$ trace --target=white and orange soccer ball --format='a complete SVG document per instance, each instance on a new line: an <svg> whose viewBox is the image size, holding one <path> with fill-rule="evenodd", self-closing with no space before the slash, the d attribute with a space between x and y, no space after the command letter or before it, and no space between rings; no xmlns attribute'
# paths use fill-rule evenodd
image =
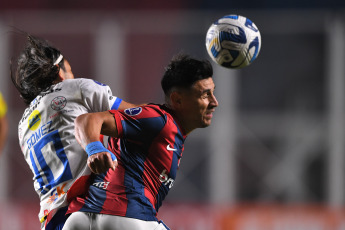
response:
<svg viewBox="0 0 345 230"><path fill-rule="evenodd" d="M252 21L245 17L238 15L228 15L219 19L211 25L207 32L206 39L206 45L207 51L212 60L223 67L236 69L238 68L242 68L251 64L258 56L261 46L261 37L260 32L256 25Z"/></svg>

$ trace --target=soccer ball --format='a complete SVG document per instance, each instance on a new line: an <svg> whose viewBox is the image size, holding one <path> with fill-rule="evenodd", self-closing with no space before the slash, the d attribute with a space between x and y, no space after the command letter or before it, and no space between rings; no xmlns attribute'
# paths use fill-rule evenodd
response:
<svg viewBox="0 0 345 230"><path fill-rule="evenodd" d="M207 31L206 40L206 45L207 51L212 60L223 67L230 68L242 68L252 63L258 56L261 46L261 37L260 32L255 24L247 18L239 15L227 15L214 22Z"/></svg>

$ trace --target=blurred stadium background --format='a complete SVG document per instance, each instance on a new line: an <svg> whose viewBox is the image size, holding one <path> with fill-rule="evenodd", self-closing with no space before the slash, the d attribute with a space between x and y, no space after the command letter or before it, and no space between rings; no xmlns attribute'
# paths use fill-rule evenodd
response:
<svg viewBox="0 0 345 230"><path fill-rule="evenodd" d="M111 86L115 95L132 102L162 102L163 95L160 86L160 79L166 65L174 54L183 51L197 57L208 58L204 43L206 32L211 23L220 17L229 14L239 14L250 18L261 29L262 45L259 57L250 67L240 70L230 70L215 66L216 95L220 103L211 127L196 131L187 138L184 155L176 181L158 216L174 230L345 230L345 140L345 2L341 0L316 1L306 0L279 1L267 0L227 1L223 0L121 1L62 0L58 1L37 0L33 1L15 0L0 1L0 88L9 106L10 132L6 148L0 159L0 230L30 230L39 229L37 214L39 209L39 200L33 189L31 172L22 155L17 138L17 124L25 108L10 80L9 71L9 59L17 54L23 46L23 37L11 32L14 27L45 38L59 48L70 62L76 77L93 78Z"/></svg>

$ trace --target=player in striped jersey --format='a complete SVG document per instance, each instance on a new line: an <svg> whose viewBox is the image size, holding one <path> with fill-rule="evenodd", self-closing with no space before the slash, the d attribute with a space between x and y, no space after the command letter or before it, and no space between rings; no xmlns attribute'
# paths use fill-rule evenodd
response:
<svg viewBox="0 0 345 230"><path fill-rule="evenodd" d="M124 230L150 230L169 229L157 219L157 213L163 201L174 182L184 148L184 142L188 134L195 129L210 126L215 108L219 105L214 95L215 86L212 78L213 72L211 64L207 61L200 61L185 55L178 55L170 63L162 79L162 87L166 96L164 105L151 104L122 111L114 110L99 113L85 114L78 117L75 124L77 139L88 154L88 165L94 174L91 179L88 192L76 198L71 202L68 212L72 213L62 230L86 229L97 230L101 229ZM107 150L98 140L99 133L113 137L108 140L109 146Z"/></svg>
<svg viewBox="0 0 345 230"><path fill-rule="evenodd" d="M68 199L67 192L77 178L81 180L91 173L86 165L87 155L76 141L74 131L74 119L83 113L105 111L111 109L122 109L135 106L113 96L108 86L92 80L83 78L75 79L70 66L59 50L51 46L47 41L27 35L28 43L19 57L15 76L11 75L12 80L24 101L28 106L21 119L18 126L19 142L24 156L34 175L34 187L40 198L40 209L39 216L42 230L61 230L66 218L65 214L67 210Z"/></svg>

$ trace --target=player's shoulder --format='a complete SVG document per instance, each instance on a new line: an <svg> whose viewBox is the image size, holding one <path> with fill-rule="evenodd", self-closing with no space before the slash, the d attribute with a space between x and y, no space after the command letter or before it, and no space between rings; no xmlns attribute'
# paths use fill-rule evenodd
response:
<svg viewBox="0 0 345 230"><path fill-rule="evenodd" d="M165 105L159 104L149 103L149 104L142 106L146 109L159 112L160 113L167 113L167 111Z"/></svg>
<svg viewBox="0 0 345 230"><path fill-rule="evenodd" d="M62 80L62 84L66 85L70 85L70 84L74 85L87 84L93 84L96 82L92 79L84 78L76 78L72 79L67 79L63 81Z"/></svg>
<svg viewBox="0 0 345 230"><path fill-rule="evenodd" d="M151 112L163 113L167 113L166 112L164 108L164 105L158 104L151 103L141 106L143 109L144 110Z"/></svg>
<svg viewBox="0 0 345 230"><path fill-rule="evenodd" d="M93 79L85 78L75 78L73 79L67 79L62 82L64 84L75 84L81 86L87 85L96 86L94 85L103 86L107 86L107 85L97 81Z"/></svg>
<svg viewBox="0 0 345 230"><path fill-rule="evenodd" d="M101 94L105 92L109 92L110 88L106 85L92 79L84 78L77 78L73 79L67 79L59 83L56 87L60 87L63 91L71 92L72 91L77 92L81 92L81 94L83 94L87 95L90 93L94 93Z"/></svg>
<svg viewBox="0 0 345 230"><path fill-rule="evenodd" d="M123 111L126 115L138 118L160 117L166 117L167 112L164 107L163 105L157 104L146 104L148 105L138 106L140 107L130 108L126 109Z"/></svg>

